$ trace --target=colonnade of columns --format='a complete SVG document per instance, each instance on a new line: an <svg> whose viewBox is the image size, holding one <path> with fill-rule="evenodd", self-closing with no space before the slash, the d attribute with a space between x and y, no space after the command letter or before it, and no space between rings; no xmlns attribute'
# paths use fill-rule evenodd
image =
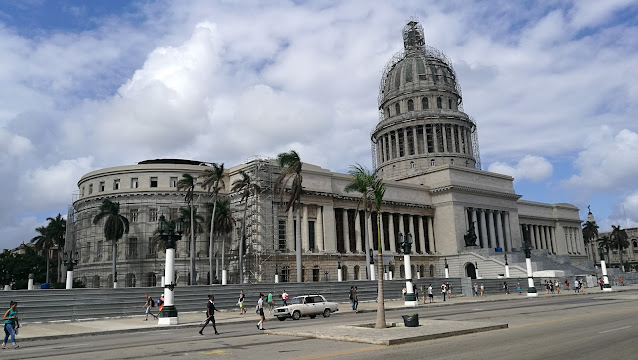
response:
<svg viewBox="0 0 638 360"><path fill-rule="evenodd" d="M509 212L505 211L485 209L475 208L466 208L466 221L469 230L470 224L474 224L474 229L477 240L477 245L483 248L500 248L504 251L512 251L512 238L511 234Z"/></svg>
<svg viewBox="0 0 638 360"><path fill-rule="evenodd" d="M521 223L521 230L525 225L529 226L530 235L530 239L531 245L533 249L542 250L542 249L547 250L551 254L558 254L556 231L554 226L539 225L533 224L525 224Z"/></svg>
<svg viewBox="0 0 638 360"><path fill-rule="evenodd" d="M568 254L579 255L585 255L584 242L581 229L578 227L562 227L565 235L565 240Z"/></svg>
<svg viewBox="0 0 638 360"><path fill-rule="evenodd" d="M404 156L433 153L455 153L472 154L471 139L471 130L466 126L454 124L426 124L422 125L410 126L390 131L377 137L378 150L377 153L379 163Z"/></svg>

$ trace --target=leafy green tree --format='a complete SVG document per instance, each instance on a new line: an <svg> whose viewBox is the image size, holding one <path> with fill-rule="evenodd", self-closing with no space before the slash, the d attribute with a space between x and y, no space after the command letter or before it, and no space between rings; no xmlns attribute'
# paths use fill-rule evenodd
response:
<svg viewBox="0 0 638 360"><path fill-rule="evenodd" d="M49 283L50 265L50 260L49 251L55 244L54 240L47 231L47 227L42 226L35 229L39 234L30 240L30 243L35 244L35 248L38 252L42 252L46 259L46 273L45 278L46 283Z"/></svg>
<svg viewBox="0 0 638 360"><path fill-rule="evenodd" d="M352 165L348 173L353 177L352 182L347 185L344 190L349 193L352 192L359 192L361 195L358 201L357 208L357 214L360 207L363 207L365 214L365 224L369 223L372 210L374 195L371 189L371 185L374 181L376 175L358 163L356 165ZM368 279L371 279L370 268L370 241L371 237L367 224L365 227L365 245L366 267L366 272Z"/></svg>
<svg viewBox="0 0 638 360"><path fill-rule="evenodd" d="M610 255L609 257L609 252L613 245L610 237L606 235L605 235L598 239L599 245L599 247L601 247L605 249L607 262L611 263Z"/></svg>
<svg viewBox="0 0 638 360"><path fill-rule="evenodd" d="M47 231L52 238L54 242L58 249L57 254L57 281L60 282L62 281L62 274L63 256L65 247L66 229L66 221L60 213L54 218L50 217L47 218L48 223L47 226Z"/></svg>
<svg viewBox="0 0 638 360"><path fill-rule="evenodd" d="M0 254L0 284L5 285L6 281L5 274L9 273L9 285L12 281L12 289L16 290L21 289L26 289L28 285L28 278L30 273L34 273L34 283L41 283L46 281L46 260L30 247L25 247L24 254L12 254L9 250Z"/></svg>
<svg viewBox="0 0 638 360"><path fill-rule="evenodd" d="M222 241L221 252L221 267L223 271L225 268L225 248L226 250L225 242L226 236L233 231L235 224L235 220L232 216L232 213L230 205L230 201L226 198L222 199L218 199L216 207L217 209L215 216L215 236L221 237Z"/></svg>
<svg viewBox="0 0 638 360"><path fill-rule="evenodd" d="M189 174L183 174L181 179L177 183L177 191L184 190L185 192L185 201L190 209L190 223L192 224L194 221L192 217L194 213L193 209L193 205L194 191L196 183L196 178ZM190 284L195 284L196 275L195 262L195 253L196 255L194 232L190 232L190 277Z"/></svg>
<svg viewBox="0 0 638 360"><path fill-rule="evenodd" d="M588 221L583 224L582 233L585 245L591 250L593 248L592 243L593 245L594 240L598 238L598 225L594 222ZM595 253L592 252L592 256L595 260Z"/></svg>
<svg viewBox="0 0 638 360"><path fill-rule="evenodd" d="M278 164L283 170L282 174L276 179L274 186L274 192L280 194L280 198L283 199L286 189L290 185L290 190L288 194L285 211L289 211L292 206L296 213L295 235L297 278L297 282L302 282L302 256L301 225L300 217L301 207L302 181L303 179L301 174L302 168L302 163L297 152L293 150L278 154L277 159Z"/></svg>
<svg viewBox="0 0 638 360"><path fill-rule="evenodd" d="M207 189L208 192L214 194L212 208L209 212L210 214L210 219L209 223L210 227L209 240L209 268L210 278L209 285L213 285L214 273L216 276L219 270L218 265L213 273L213 256L215 252L214 241L214 230L215 222L214 220L217 208L219 191L224 187L224 182L223 178L224 172L224 164L211 163L211 169L205 170L201 177L202 179L201 186Z"/></svg>
<svg viewBox="0 0 638 360"><path fill-rule="evenodd" d="M621 272L625 272L625 269L623 261L623 253L624 249L628 248L630 244L628 240L628 236L625 230L621 229L620 225L612 225L612 231L610 236L612 247L618 250L619 259Z"/></svg>
<svg viewBox="0 0 638 360"><path fill-rule="evenodd" d="M104 236L107 241L111 241L112 245L112 269L113 287L117 287L116 258L117 260L117 242L122 238L124 234L128 234L129 230L129 220L124 216L120 214L120 206L119 202L113 202L108 199L104 199L100 207L99 212L93 219L93 224L96 225L104 218Z"/></svg>
<svg viewBox="0 0 638 360"><path fill-rule="evenodd" d="M234 192L239 192L241 195L240 203L244 201L244 206L241 231L240 237L238 241L239 255L239 278L240 283L245 282L244 275L244 243L246 224L246 220L248 201L249 197L261 191L260 186L254 182L248 174L242 170L240 174L241 177L233 181L231 190Z"/></svg>

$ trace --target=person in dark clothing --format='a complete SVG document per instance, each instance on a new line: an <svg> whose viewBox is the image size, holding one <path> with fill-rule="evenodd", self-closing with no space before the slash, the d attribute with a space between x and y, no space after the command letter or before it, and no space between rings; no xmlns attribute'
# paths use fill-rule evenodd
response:
<svg viewBox="0 0 638 360"><path fill-rule="evenodd" d="M219 334L217 330L214 316L214 312L216 311L220 312L216 308L214 304L214 297L213 295L209 295L209 302L208 300L206 315L207 313L207 318L204 323L203 322L202 328L199 332L200 335L203 335L203 331L206 326L207 326L209 322L211 322L217 336Z"/></svg>

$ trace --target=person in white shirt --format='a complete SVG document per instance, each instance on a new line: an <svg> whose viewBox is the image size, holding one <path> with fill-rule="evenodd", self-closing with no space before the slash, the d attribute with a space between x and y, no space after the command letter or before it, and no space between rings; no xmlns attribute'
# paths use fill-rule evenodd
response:
<svg viewBox="0 0 638 360"><path fill-rule="evenodd" d="M433 303L433 289L432 284L429 284L428 291L428 298L429 296L430 303Z"/></svg>
<svg viewBox="0 0 638 360"><path fill-rule="evenodd" d="M441 286L441 292L443 297L443 301L446 301L446 297L447 289L445 282L443 282Z"/></svg>
<svg viewBox="0 0 638 360"><path fill-rule="evenodd" d="M257 327L260 330L264 330L263 325L264 320L265 322L265 317L263 308L264 300L264 295L260 293L260 298L258 301L257 305L258 309L258 313L260 317L260 321L258 322Z"/></svg>

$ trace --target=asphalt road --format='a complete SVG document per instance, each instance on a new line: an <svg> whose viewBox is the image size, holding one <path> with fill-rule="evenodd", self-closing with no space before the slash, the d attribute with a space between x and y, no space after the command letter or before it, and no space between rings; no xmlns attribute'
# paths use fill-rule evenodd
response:
<svg viewBox="0 0 638 360"><path fill-rule="evenodd" d="M507 329L393 346L379 346L345 342L267 335L263 334L252 324L219 325L220 336L214 335L212 327L207 327L204 336L200 336L195 328L175 329L103 336L73 337L51 341L24 342L19 350L0 350L0 359L44 358L49 359L173 359L178 358L205 359L408 359L424 358L469 360L484 359L494 360L505 359L638 359L638 303L630 300L602 300L599 293L565 297L548 297L457 305L418 310L420 318L454 320L467 320L493 322L506 322L511 326ZM265 327L271 329L329 323L347 323L353 320L375 320L376 313L356 314L347 312L324 318L279 321L273 320L266 322ZM408 311L399 310L386 312L387 321L401 321L400 316ZM638 291L623 293L637 295ZM255 315L254 324L259 320Z"/></svg>

